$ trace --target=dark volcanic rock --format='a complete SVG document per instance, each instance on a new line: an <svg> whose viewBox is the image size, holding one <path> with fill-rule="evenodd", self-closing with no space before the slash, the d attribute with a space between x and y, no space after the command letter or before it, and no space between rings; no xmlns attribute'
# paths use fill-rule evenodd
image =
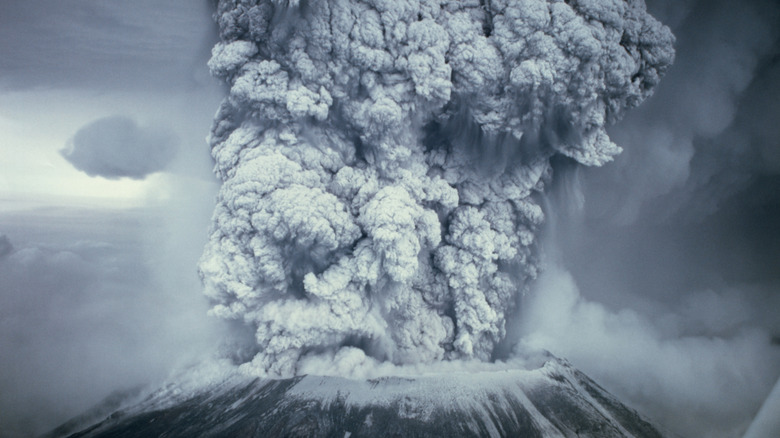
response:
<svg viewBox="0 0 780 438"><path fill-rule="evenodd" d="M368 380L353 380L336 377L306 376L277 380L236 377L192 391L186 391L173 385L163 388L139 403L113 413L102 421L75 433L61 429L50 436L91 437L281 437L449 437L472 436L547 437L662 437L658 430L587 377L563 361L552 359L533 371L519 369L472 373L462 372L408 378L390 377Z"/></svg>

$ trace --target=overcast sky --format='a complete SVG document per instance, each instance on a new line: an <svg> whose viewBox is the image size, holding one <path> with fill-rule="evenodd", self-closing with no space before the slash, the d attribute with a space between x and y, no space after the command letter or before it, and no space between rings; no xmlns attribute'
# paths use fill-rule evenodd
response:
<svg viewBox="0 0 780 438"><path fill-rule="evenodd" d="M205 137L224 90L208 76L205 64L216 37L206 0L0 1L0 235L0 318L0 435L19 436L42 432L88 407L112 391L163 378L171 368L210 349L220 330L206 314L195 269L203 244L217 189ZM548 226L544 238L548 267L516 324L525 344L546 349L568 359L628 403L683 436L738 436L747 428L780 374L780 315L780 124L780 52L778 46L780 6L774 1L648 0L649 9L678 35L677 60L655 96L612 129L611 135L626 150L615 162L601 168L576 168L565 159L555 164L558 177L548 204ZM127 169L88 152L104 126L120 126L125 134L115 151L131 151L121 161L136 163ZM133 147L156 144L152 153Z"/></svg>

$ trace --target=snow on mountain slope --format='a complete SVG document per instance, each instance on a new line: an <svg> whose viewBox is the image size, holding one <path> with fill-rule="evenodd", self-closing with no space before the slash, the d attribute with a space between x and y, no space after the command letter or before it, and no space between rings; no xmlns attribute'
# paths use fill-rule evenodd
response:
<svg viewBox="0 0 780 438"><path fill-rule="evenodd" d="M625 406L597 384L563 360L551 358L537 368L496 370L480 372L457 372L409 377L385 377L363 380L310 375L278 380L253 378L235 374L196 389L185 384L165 386L141 401L114 412L98 423L74 433L73 424L54 431L48 436L91 437L265 437L274 436L327 437L401 436L432 437L436 436L611 437L660 437L665 436L636 412Z"/></svg>

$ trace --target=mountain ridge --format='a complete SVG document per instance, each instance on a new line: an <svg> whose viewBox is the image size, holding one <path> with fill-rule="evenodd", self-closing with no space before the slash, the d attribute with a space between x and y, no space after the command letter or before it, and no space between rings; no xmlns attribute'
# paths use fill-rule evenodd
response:
<svg viewBox="0 0 780 438"><path fill-rule="evenodd" d="M77 438L163 436L172 438L197 436L206 437L368 437L372 436L459 437L491 436L560 437L661 437L666 435L565 360L551 358L535 369L513 369L473 372L466 371L416 376L390 376L361 380L340 377L307 375L284 379L264 379L237 375L191 391L174 384L161 388L140 401L115 411L101 420L80 430L61 427L45 436Z"/></svg>

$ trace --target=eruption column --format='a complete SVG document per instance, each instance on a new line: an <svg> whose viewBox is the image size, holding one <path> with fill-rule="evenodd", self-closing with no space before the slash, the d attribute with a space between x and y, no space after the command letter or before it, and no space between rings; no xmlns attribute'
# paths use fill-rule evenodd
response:
<svg viewBox="0 0 780 438"><path fill-rule="evenodd" d="M537 200L551 176L550 157L559 153L586 165L601 165L620 152L604 128L649 96L674 57L672 33L646 13L642 0L585 0L399 1L379 0L281 1L220 0L216 16L221 36L208 66L231 87L215 118L210 137L216 172L223 182L214 213L211 235L199 266L214 315L239 321L253 330L257 345L243 366L260 375L293 375L303 360L314 357L349 363L369 359L400 364L469 358L489 360L505 334L506 319L538 270L534 236L544 216Z"/></svg>

